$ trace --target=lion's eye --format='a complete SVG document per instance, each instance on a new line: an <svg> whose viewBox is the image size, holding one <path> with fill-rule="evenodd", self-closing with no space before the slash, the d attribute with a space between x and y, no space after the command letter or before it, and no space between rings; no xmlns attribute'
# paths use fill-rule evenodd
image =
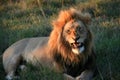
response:
<svg viewBox="0 0 120 80"><path fill-rule="evenodd" d="M66 30L66 33L70 34L70 30Z"/></svg>
<svg viewBox="0 0 120 80"><path fill-rule="evenodd" d="M80 30L78 31L83 31L83 28L81 27L77 28Z"/></svg>

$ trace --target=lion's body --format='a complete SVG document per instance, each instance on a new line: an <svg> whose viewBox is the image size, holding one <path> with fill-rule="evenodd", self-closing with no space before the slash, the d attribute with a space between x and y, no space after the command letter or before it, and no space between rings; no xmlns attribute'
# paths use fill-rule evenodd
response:
<svg viewBox="0 0 120 80"><path fill-rule="evenodd" d="M47 66L60 72L67 74L67 77L72 76L73 78L78 80L82 78L84 80L90 80L92 79L95 68L95 57L92 40L93 40L91 31L87 25L89 22L89 16L83 15L74 9L70 9L70 10L61 11L57 20L52 23L54 27L50 35L50 37L29 38L24 39L17 42L12 45L4 52L3 57L3 62L4 68L7 74L7 79L9 79L13 78L15 72L21 61L24 61L29 62L35 65L37 65L37 61L38 62L43 65Z"/></svg>
<svg viewBox="0 0 120 80"><path fill-rule="evenodd" d="M8 66L13 64L12 62L14 62L14 64L18 64L20 63L18 62L22 60L20 59L26 60L24 61L30 62L34 64L36 64L37 61L36 60L40 59L44 60L41 58L46 58L44 57L48 58L47 54L45 54L47 53L42 51L46 51L44 47L48 44L46 44L48 41L48 37L41 37L39 38L28 38L21 40L17 42L12 45L4 52L3 59L4 69L5 67L6 72L9 72L9 70ZM43 62L40 60L39 60L39 61Z"/></svg>
<svg viewBox="0 0 120 80"><path fill-rule="evenodd" d="M40 37L38 38L27 38L19 41L10 46L4 53L3 58L3 64L5 69L7 73L16 67L18 66L15 66L21 62L19 61L23 61L24 60L31 63L35 65L36 65L38 60L39 61L42 63L43 61L45 65L46 62L46 64L50 63L46 61L52 61L47 59L49 59L49 55L47 55L47 53L45 49L47 48L46 45L48 44L46 44L48 41L48 37ZM8 69L8 65L9 67L13 65L15 67L11 68L13 67L9 68Z"/></svg>

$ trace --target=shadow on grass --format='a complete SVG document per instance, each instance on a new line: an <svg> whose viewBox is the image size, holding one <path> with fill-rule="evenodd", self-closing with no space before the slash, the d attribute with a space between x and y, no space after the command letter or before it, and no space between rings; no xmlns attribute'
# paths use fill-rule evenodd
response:
<svg viewBox="0 0 120 80"><path fill-rule="evenodd" d="M0 54L0 80L5 80L5 72L3 68L2 60L2 56Z"/></svg>

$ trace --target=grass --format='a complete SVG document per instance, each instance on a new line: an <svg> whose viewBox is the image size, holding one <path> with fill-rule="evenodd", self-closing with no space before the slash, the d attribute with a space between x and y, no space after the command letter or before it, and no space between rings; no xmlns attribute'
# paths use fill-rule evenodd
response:
<svg viewBox="0 0 120 80"><path fill-rule="evenodd" d="M93 31L95 35L95 43L97 58L97 64L99 71L100 74L99 75L99 76L96 77L96 80L118 80L120 79L119 76L120 78L119 71L120 71L119 66L120 66L119 62L120 58L119 59L120 54L119 56L120 46L120 35L118 34L120 30L119 24L114 21L109 21L107 20L99 22L101 20L94 20L93 23L96 22L96 24L92 24L91 26ZM104 23L108 22L107 23L107 24ZM101 74L101 77L100 75Z"/></svg>
<svg viewBox="0 0 120 80"><path fill-rule="evenodd" d="M74 5L78 8L82 8L83 11L91 11L91 9L94 13L94 17L90 26L94 34L94 39L95 49L97 57L98 75L93 79L96 80L119 80L120 78L120 67L119 69L120 63L120 53L119 55L120 49L120 11L120 4L119 6L120 2L119 0L114 1L110 0L101 1L103 0L80 0L82 1L76 0L77 3L73 2L72 6L73 5ZM30 37L49 36L50 30L51 32L51 27L50 23L56 16L58 11L63 8L67 8L72 4L70 3L64 2L64 4L61 2L52 0L49 5L46 6L46 2L43 2L42 7L44 11L46 18L45 20L41 12L40 7L36 6L37 2L32 3L33 0L31 0L27 2L22 2L25 4L21 5L20 4L22 3L16 3L16 2L9 4L8 4L6 0L1 1L2 5L0 7L0 54L2 55L5 49L13 43L23 38ZM20 72L21 80L57 80L63 80L63 77L59 74L53 71L46 68L40 67L34 67L28 64L28 66L29 66L27 70L23 72ZM0 58L0 80L4 80L5 73L2 66L2 57L1 55ZM59 3L59 6L55 6L58 5ZM33 6L30 5L32 4Z"/></svg>
<svg viewBox="0 0 120 80"><path fill-rule="evenodd" d="M23 80L56 80L56 79L60 80L64 80L62 76L62 74L58 73L57 73L54 71L42 66L39 66L37 67L30 64L27 64L27 66L29 66L26 70L21 72L20 75L21 76L20 79ZM29 71L29 75L28 73ZM31 77L31 75L32 75L32 76ZM28 76L29 76L29 77L28 78ZM40 77L37 77L38 76Z"/></svg>

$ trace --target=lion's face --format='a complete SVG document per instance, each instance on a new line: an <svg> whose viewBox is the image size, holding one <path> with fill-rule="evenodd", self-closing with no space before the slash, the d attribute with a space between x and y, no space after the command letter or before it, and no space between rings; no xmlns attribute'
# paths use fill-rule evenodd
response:
<svg viewBox="0 0 120 80"><path fill-rule="evenodd" d="M69 22L65 24L64 28L63 33L65 39L69 44L73 52L73 53L78 54L82 53L83 52L85 48L84 47L84 42L87 37L87 30L85 26L82 21L76 20L73 20L69 21Z"/></svg>

